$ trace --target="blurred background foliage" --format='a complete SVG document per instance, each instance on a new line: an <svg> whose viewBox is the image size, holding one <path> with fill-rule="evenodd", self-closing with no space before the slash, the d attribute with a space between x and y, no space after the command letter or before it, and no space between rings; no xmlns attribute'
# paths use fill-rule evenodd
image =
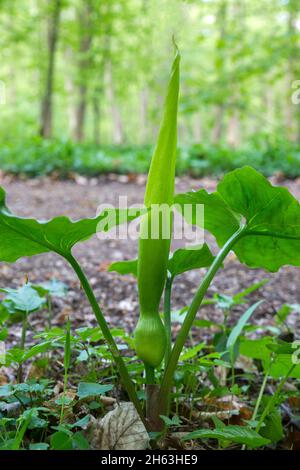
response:
<svg viewBox="0 0 300 470"><path fill-rule="evenodd" d="M269 175L278 170L291 177L300 175L300 99L300 20L300 0L0 0L0 49L1 57L0 80L0 167L5 171L35 175L58 171L66 177L71 170L86 174L106 172L146 172L152 147L157 134L163 99L173 53L172 34L176 38L182 57L182 68L179 125L179 173L188 172L197 175L222 172L247 162Z"/></svg>

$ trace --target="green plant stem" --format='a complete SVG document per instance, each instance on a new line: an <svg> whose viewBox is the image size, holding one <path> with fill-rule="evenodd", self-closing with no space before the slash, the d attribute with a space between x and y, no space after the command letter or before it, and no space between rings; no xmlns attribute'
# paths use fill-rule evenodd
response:
<svg viewBox="0 0 300 470"><path fill-rule="evenodd" d="M271 362L270 366L269 366L267 371L265 374L259 393L256 403L255 408L252 415L251 420L251 421L255 421L262 399L264 393L268 378L269 378L269 374L272 362ZM247 445L246 447L245 443L242 447L243 452L245 450L246 450Z"/></svg>
<svg viewBox="0 0 300 470"><path fill-rule="evenodd" d="M224 260L236 242L246 235L246 227L243 226L229 238L216 257L207 272L194 297L188 311L172 350L169 361L162 380L159 396L160 414L165 414L173 381L173 377L179 358L181 352L188 336L194 320L204 297L215 275L221 266Z"/></svg>
<svg viewBox="0 0 300 470"><path fill-rule="evenodd" d="M255 421L261 402L265 389L267 382L267 381L269 377L270 368L270 366L265 374L261 387L259 393L256 403L255 407L251 420L254 421Z"/></svg>
<svg viewBox="0 0 300 470"><path fill-rule="evenodd" d="M62 424L64 419L64 414L65 400L67 387L68 375L68 370L65 370L64 377L64 381L63 394L61 408L60 420L60 424Z"/></svg>
<svg viewBox="0 0 300 470"><path fill-rule="evenodd" d="M233 388L235 384L235 365L233 361L231 364L231 388Z"/></svg>
<svg viewBox="0 0 300 470"><path fill-rule="evenodd" d="M20 345L20 349L23 350L24 350L25 346L27 329L28 323L28 317L27 319L28 312L23 312L22 328ZM17 377L18 383L21 383L23 379L23 367L21 363L18 368Z"/></svg>
<svg viewBox="0 0 300 470"><path fill-rule="evenodd" d="M11 445L10 450L19 450L20 447L24 436L29 424L31 420L31 411L30 413L19 429L18 429L14 439Z"/></svg>
<svg viewBox="0 0 300 470"><path fill-rule="evenodd" d="M165 288L164 297L164 324L166 333L167 343L165 355L165 367L168 367L167 366L171 352L172 345L171 328L171 294L172 290L173 278L172 276L168 275Z"/></svg>
<svg viewBox="0 0 300 470"><path fill-rule="evenodd" d="M51 297L48 293L47 297L47 301L48 317L48 327L50 331L52 324L51 326L52 318L52 304Z"/></svg>
<svg viewBox="0 0 300 470"><path fill-rule="evenodd" d="M256 432L258 433L264 421L270 410L274 405L275 404L282 389L289 377L291 373L296 366L294 363L288 371L285 377L283 377L278 386L274 394L270 400L268 402L260 418L256 428Z"/></svg>
<svg viewBox="0 0 300 470"><path fill-rule="evenodd" d="M28 322L27 316L28 314L29 313L25 312L23 314L22 328L21 339L20 345L20 349L24 350L25 347L26 337Z"/></svg>
<svg viewBox="0 0 300 470"><path fill-rule="evenodd" d="M79 279L95 315L104 336L104 337L108 343L110 350L119 372L121 379L131 401L134 405L140 417L146 426L146 424L141 405L137 396L134 385L131 380L126 367L111 333L108 325L100 308L87 278L76 259L70 253L66 258L76 273Z"/></svg>

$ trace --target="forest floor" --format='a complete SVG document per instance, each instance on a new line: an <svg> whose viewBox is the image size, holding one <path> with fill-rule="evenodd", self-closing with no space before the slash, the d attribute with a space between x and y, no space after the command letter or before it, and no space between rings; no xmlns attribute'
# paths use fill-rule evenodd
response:
<svg viewBox="0 0 300 470"><path fill-rule="evenodd" d="M8 176L2 176L1 185L7 190L7 206L18 215L46 219L63 214L75 219L83 217L95 216L98 205L102 203L117 204L119 195L128 196L128 204L142 203L146 176L126 176L108 175L103 177L88 179L77 175L73 180L61 181L47 177L29 180L18 179ZM107 271L109 264L114 261L134 258L137 254L137 242L122 240L101 240L94 236L89 242L78 245L74 251L90 279L96 295L111 326L125 327L130 333L134 328L138 314L138 305L136 281L131 275L123 276ZM0 287L18 287L27 278L34 283L43 282L53 278L63 281L69 286L69 292L66 298L55 298L53 304L53 325L63 326L68 315L76 327L96 325L94 316L72 271L63 259L51 254L47 254L19 260L16 264L0 263ZM216 277L208 293L209 297L215 293L232 295L263 279L270 279L264 288L251 294L248 300L250 304L259 299L266 299L253 316L251 321L259 325L272 325L275 311L286 303L300 305L299 271L292 267L284 267L277 273L272 274L259 270L252 270L243 266L236 260L234 255L230 255L227 260L223 269ZM200 270L187 273L179 277L175 283L173 292L172 309L176 310L188 305L200 281L204 271ZM197 180L184 177L177 180L176 187L177 192L205 187L209 191L214 191L217 181L211 178ZM200 318L222 322L222 312L213 305L205 305L198 314ZM279 183L287 187L300 200L300 180L289 181L285 180ZM292 329L300 331L300 316L295 313L289 316L289 324ZM231 322L235 321L245 309L245 306L238 306L232 310ZM32 321L32 328L37 329L45 322L39 313ZM16 343L20 335L18 327L11 330L10 339L12 344ZM196 333L204 339L210 332L203 329ZM208 240L215 253L216 245Z"/></svg>

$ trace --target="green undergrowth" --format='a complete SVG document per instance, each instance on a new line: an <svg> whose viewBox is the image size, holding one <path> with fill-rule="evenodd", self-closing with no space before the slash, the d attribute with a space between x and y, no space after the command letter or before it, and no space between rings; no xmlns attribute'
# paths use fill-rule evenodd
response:
<svg viewBox="0 0 300 470"><path fill-rule="evenodd" d="M32 177L56 173L64 179L74 173L90 176L95 176L112 172L121 174L136 173L147 173L153 148L149 145L139 146L98 146L88 143L80 144L65 140L43 140L39 138L33 138L22 141L8 142L0 144L0 167L2 171L18 175ZM238 149L234 149L225 145L218 146L197 144L178 147L177 170L178 175L187 174L197 177L208 175L218 175L244 165L249 164L267 176L280 172L289 178L294 178L300 175L300 146L286 141L273 139L272 141L265 140L257 142L251 142Z"/></svg>

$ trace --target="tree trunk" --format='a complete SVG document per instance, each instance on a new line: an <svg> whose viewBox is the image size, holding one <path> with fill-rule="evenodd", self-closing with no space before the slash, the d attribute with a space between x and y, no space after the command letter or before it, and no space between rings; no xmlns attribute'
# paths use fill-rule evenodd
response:
<svg viewBox="0 0 300 470"><path fill-rule="evenodd" d="M292 86L294 74L293 69L293 61L292 57L289 57L287 63L287 70L285 80L286 78L286 91L287 89L286 95L285 112L284 114L286 134L287 138L291 140L293 139L293 124L294 112L293 105L291 97L292 93Z"/></svg>
<svg viewBox="0 0 300 470"><path fill-rule="evenodd" d="M53 6L52 14L50 16L48 27L48 61L46 83L44 96L42 100L41 113L41 120L40 135L45 138L50 138L52 135L52 126L53 128L52 118L53 85L54 77L55 56L57 45L59 29L59 23L61 8L61 0L48 0L49 5Z"/></svg>
<svg viewBox="0 0 300 470"><path fill-rule="evenodd" d="M289 0L287 7L288 11L287 24L288 39L290 47L288 60L287 60L286 83L286 87L287 91L286 95L285 114L285 121L286 135L288 139L298 141L299 143L299 124L295 125L295 121L299 119L299 114L292 101L292 95L293 91L292 86L293 82L298 78L299 71L298 64L298 54L299 56L298 44L294 38L298 37L297 22L297 16L299 12L298 0Z"/></svg>
<svg viewBox="0 0 300 470"><path fill-rule="evenodd" d="M84 125L86 112L87 104L86 100L87 88L85 84L81 84L78 91L79 99L78 104L76 110L76 121L74 137L75 141L80 142L84 139Z"/></svg>
<svg viewBox="0 0 300 470"><path fill-rule="evenodd" d="M116 102L114 86L112 74L112 69L111 62L108 58L106 65L106 77L108 89L108 93L111 109L113 124L113 139L115 144L120 144L124 141L124 137L123 126L120 111L118 106Z"/></svg>
<svg viewBox="0 0 300 470"><path fill-rule="evenodd" d="M216 62L216 70L217 76L222 77L225 75L226 59L226 35L227 7L227 1L223 0L220 4L218 9L217 16L217 23L219 30L219 34L216 45L216 53L217 57ZM212 131L212 142L215 144L219 144L223 137L224 120L225 112L225 102L222 97L222 101L219 102L216 108L215 115L215 123L214 127ZM224 90L222 90L222 94L224 95Z"/></svg>
<svg viewBox="0 0 300 470"><path fill-rule="evenodd" d="M200 112L196 112L193 117L193 139L196 144L200 143L202 138L201 119L201 117Z"/></svg>
<svg viewBox="0 0 300 470"><path fill-rule="evenodd" d="M79 19L81 32L80 49L80 54L78 63L78 67L80 82L78 89L78 103L76 109L76 122L74 138L77 142L81 142L84 138L84 127L87 105L87 75L91 61L89 55L92 41L91 28L91 3L86 2L82 11L79 11Z"/></svg>
<svg viewBox="0 0 300 470"><path fill-rule="evenodd" d="M215 124L212 133L212 142L215 144L221 143L220 142L223 136L224 125L225 105L223 104L218 106L217 107L215 113Z"/></svg>
<svg viewBox="0 0 300 470"><path fill-rule="evenodd" d="M96 145L100 145L101 140L100 125L100 106L99 99L96 95L93 100L93 111L94 127L93 131L94 135L94 141Z"/></svg>
<svg viewBox="0 0 300 470"><path fill-rule="evenodd" d="M238 147L240 143L240 118L239 113L237 109L235 109L230 117L228 125L227 134L227 141L229 145L234 147Z"/></svg>
<svg viewBox="0 0 300 470"><path fill-rule="evenodd" d="M241 137L241 109L240 105L241 99L241 83L238 79L233 85L233 90L231 100L231 107L232 109L229 118L227 130L227 143L233 147L237 147L240 145ZM245 5L241 0L235 0L232 5L233 24L232 29L239 38L239 41L234 43L231 49L232 58L238 70L243 60L240 56L243 49L243 34L246 29L245 21L244 20L246 16ZM234 77L236 76L234 68L233 70Z"/></svg>
<svg viewBox="0 0 300 470"><path fill-rule="evenodd" d="M76 108L74 103L75 89L75 85L73 79L73 73L67 73L65 77L65 89L67 93L68 101L68 113L69 135L74 137L76 126ZM73 51L71 48L67 48L65 52L65 58L68 65L70 71L71 69L71 65L73 62Z"/></svg>

